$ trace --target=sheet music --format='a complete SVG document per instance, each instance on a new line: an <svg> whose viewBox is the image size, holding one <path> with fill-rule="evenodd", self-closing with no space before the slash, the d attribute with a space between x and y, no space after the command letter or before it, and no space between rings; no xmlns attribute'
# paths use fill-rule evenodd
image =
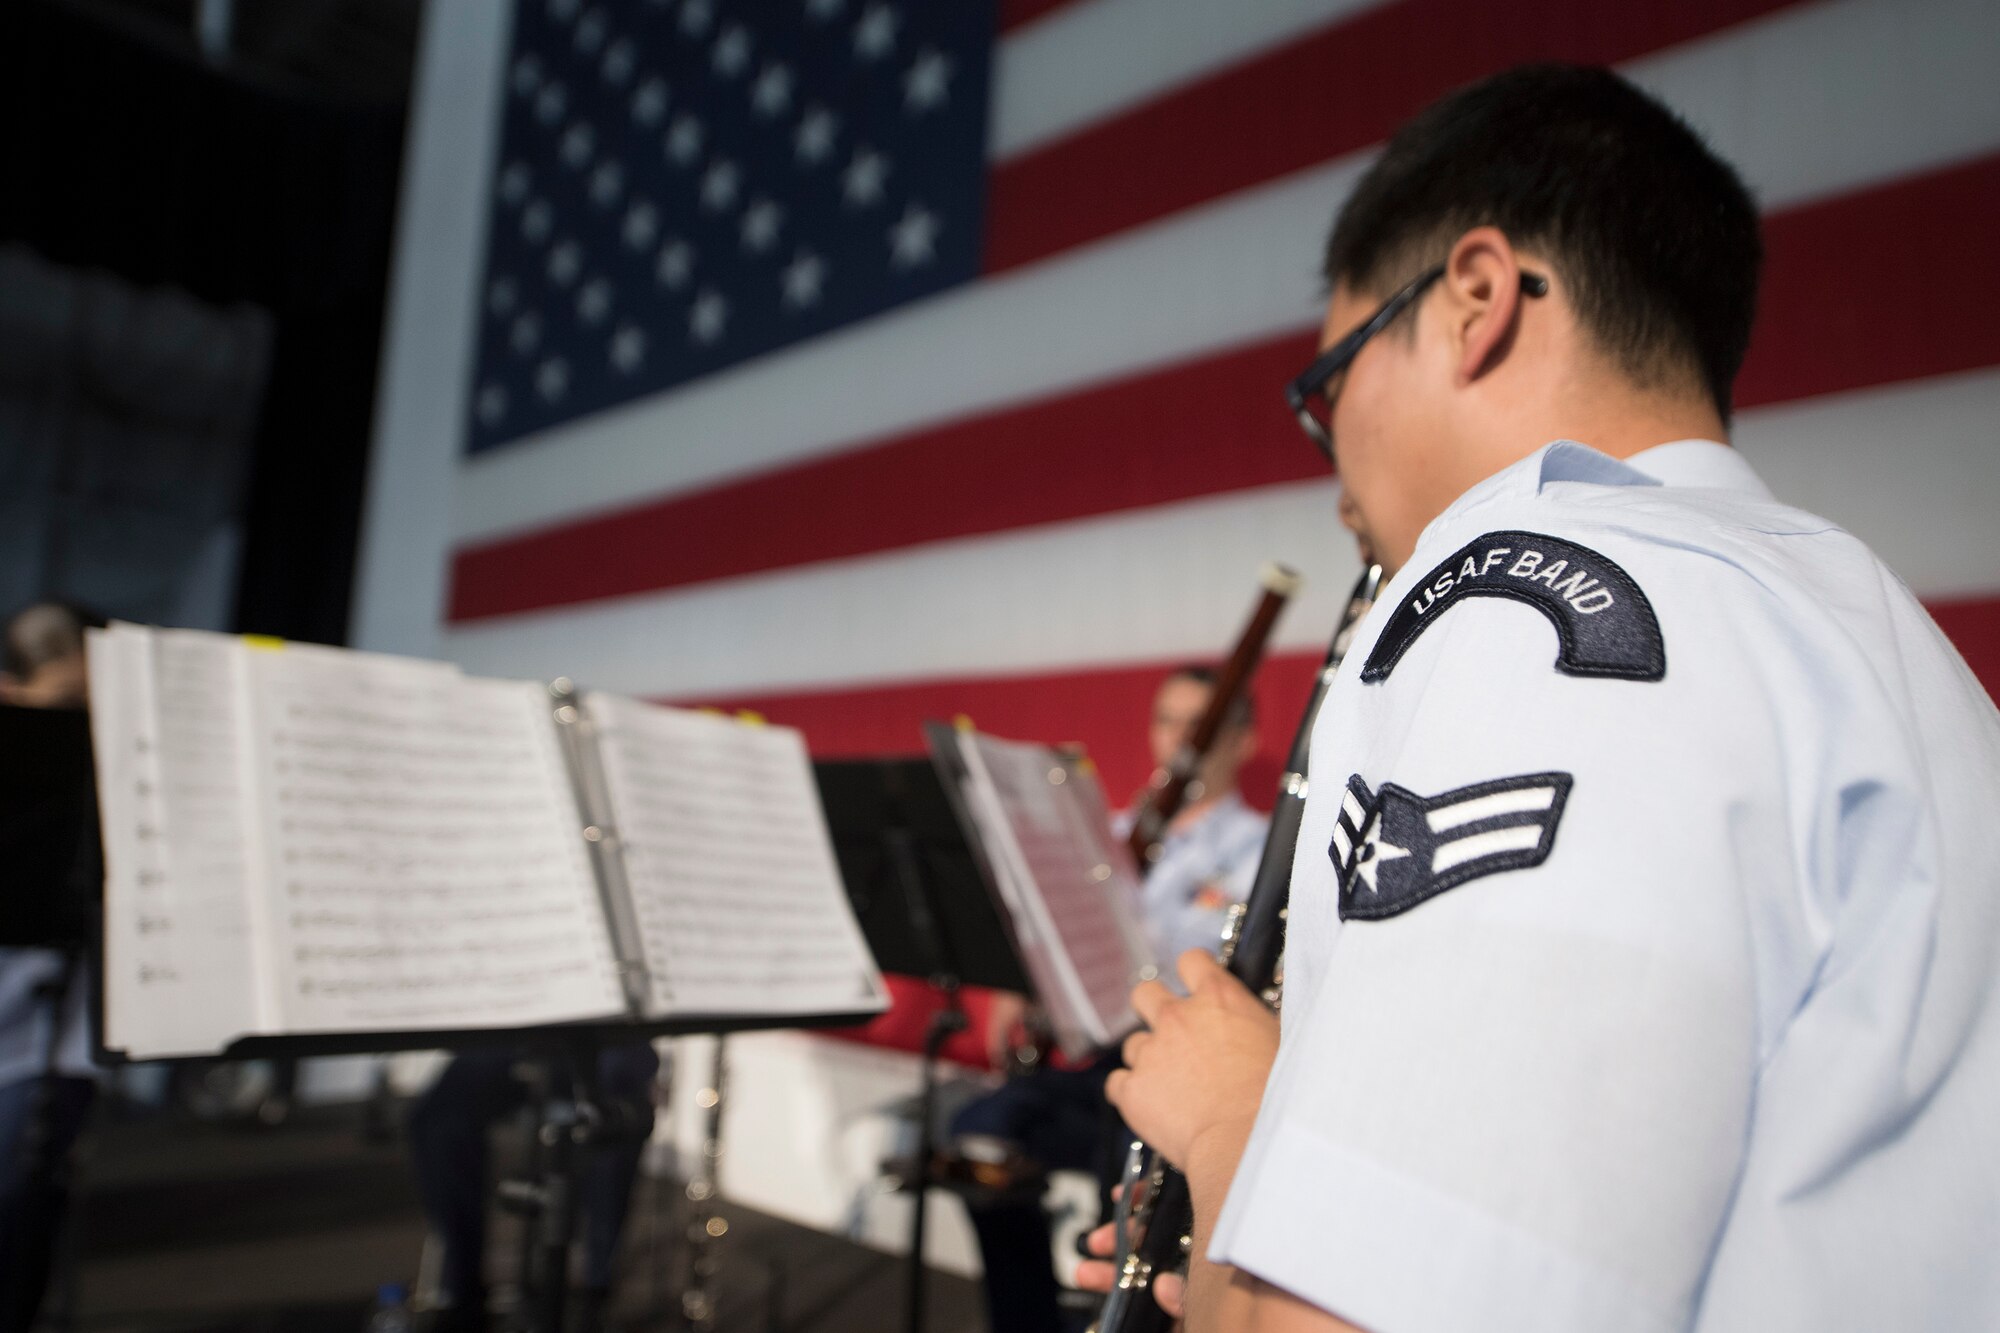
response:
<svg viewBox="0 0 2000 1333"><path fill-rule="evenodd" d="M593 726L651 979L652 1011L661 1014L795 1014L876 1011L886 1006L886 992L842 887L803 742L796 732L593 693L584 701Z"/></svg>
<svg viewBox="0 0 2000 1333"><path fill-rule="evenodd" d="M139 1056L203 1053L262 1026L253 977L241 961L254 953L248 909L246 845L251 810L245 787L246 757L239 705L240 661L231 638L191 631L154 632L120 624L90 639L90 671L107 862L105 1043Z"/></svg>
<svg viewBox="0 0 2000 1333"><path fill-rule="evenodd" d="M447 665L294 646L248 653L250 694L261 744L257 759L266 886L262 923L277 962L275 1003L292 1032L522 1026L619 1014L623 1008L610 944L580 830L582 822L556 743L546 692L536 684L466 678Z"/></svg>
<svg viewBox="0 0 2000 1333"><path fill-rule="evenodd" d="M1093 780L1047 748L966 732L958 737L968 776L968 802L1023 943L1026 963L1067 1054L1079 1055L1114 1042L1134 1024L1128 992L1145 969L1158 966L1137 914L1140 888L1126 861L1111 848L1102 799Z"/></svg>

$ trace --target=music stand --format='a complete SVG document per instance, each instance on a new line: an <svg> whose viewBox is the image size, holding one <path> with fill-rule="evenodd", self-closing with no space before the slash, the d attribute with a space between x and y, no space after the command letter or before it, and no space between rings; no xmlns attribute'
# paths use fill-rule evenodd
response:
<svg viewBox="0 0 2000 1333"><path fill-rule="evenodd" d="M941 1001L925 1032L921 1060L905 1328L921 1333L924 1299L924 1250L930 1165L935 1152L936 1063L944 1043L968 1024L958 991L963 984L1033 993L947 787L929 756L819 762L815 767L823 806L843 878L867 940L883 970L925 977Z"/></svg>

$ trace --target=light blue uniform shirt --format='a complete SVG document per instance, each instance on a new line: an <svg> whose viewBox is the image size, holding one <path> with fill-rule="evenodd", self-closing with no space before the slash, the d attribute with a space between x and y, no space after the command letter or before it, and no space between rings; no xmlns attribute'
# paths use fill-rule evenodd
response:
<svg viewBox="0 0 2000 1333"><path fill-rule="evenodd" d="M1261 857L1268 819L1250 808L1234 790L1218 799L1194 823L1170 829L1161 844L1161 854L1148 869L1143 882L1141 910L1162 966L1162 980L1178 990L1180 985L1173 963L1183 951L1196 948L1216 953L1230 906L1246 899ZM1112 823L1120 840L1130 832L1131 812L1120 812Z"/></svg>
<svg viewBox="0 0 2000 1333"><path fill-rule="evenodd" d="M1737 452L1688 440L1618 460L1557 443L1478 485L1435 521L1364 625L1316 726L1308 804L1293 875L1280 1055L1209 1252L1375 1333L1643 1330L1754 1333L2000 1329L2000 714L1909 591L1853 536L1773 500ZM1656 617L1665 673L1657 680L1557 671L1558 622L1574 636L1622 623L1611 654L1640 653L1635 589ZM1562 543L1586 550L1560 580L1568 611L1547 615L1523 593ZM1381 680L1360 673L1400 609L1426 622ZM1433 604L1446 565L1488 593ZM1370 919L1371 903L1408 908Z"/></svg>

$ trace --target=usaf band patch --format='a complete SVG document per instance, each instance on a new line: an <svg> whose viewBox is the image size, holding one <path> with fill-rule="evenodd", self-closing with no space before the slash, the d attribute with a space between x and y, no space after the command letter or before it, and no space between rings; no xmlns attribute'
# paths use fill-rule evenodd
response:
<svg viewBox="0 0 2000 1333"><path fill-rule="evenodd" d="M1567 674L1658 681L1665 675L1665 653L1658 620L1646 596L1620 566L1593 550L1561 539L1522 531L1498 531L1481 536L1435 567L1395 611L1370 654L1360 678L1368 684L1386 680L1411 645L1454 604L1470 596L1508 597L1538 608L1556 628L1560 646L1555 668Z"/></svg>
<svg viewBox="0 0 2000 1333"><path fill-rule="evenodd" d="M1549 856L1573 777L1568 772L1545 772L1472 785L1427 798L1389 782L1374 794L1359 774L1352 777L1344 794L1329 849L1338 882L1338 914L1342 920L1378 920L1398 915L1455 886L1483 876L1541 864Z"/></svg>

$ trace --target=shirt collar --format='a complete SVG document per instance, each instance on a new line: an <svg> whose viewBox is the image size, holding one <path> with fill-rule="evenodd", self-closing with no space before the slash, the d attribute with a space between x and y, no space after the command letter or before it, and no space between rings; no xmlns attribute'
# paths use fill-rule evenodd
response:
<svg viewBox="0 0 2000 1333"><path fill-rule="evenodd" d="M1651 447L1621 460L1573 440L1558 440L1472 486L1427 527L1419 542L1448 521L1487 500L1508 493L1536 493L1552 482L1570 481L1619 486L1659 486L1732 491L1768 500L1770 491L1736 449L1712 440L1686 439Z"/></svg>
<svg viewBox="0 0 2000 1333"><path fill-rule="evenodd" d="M1688 439L1655 446L1632 456L1626 462L1633 468L1667 486L1732 491L1763 499L1771 498L1770 490L1737 449L1712 440Z"/></svg>

